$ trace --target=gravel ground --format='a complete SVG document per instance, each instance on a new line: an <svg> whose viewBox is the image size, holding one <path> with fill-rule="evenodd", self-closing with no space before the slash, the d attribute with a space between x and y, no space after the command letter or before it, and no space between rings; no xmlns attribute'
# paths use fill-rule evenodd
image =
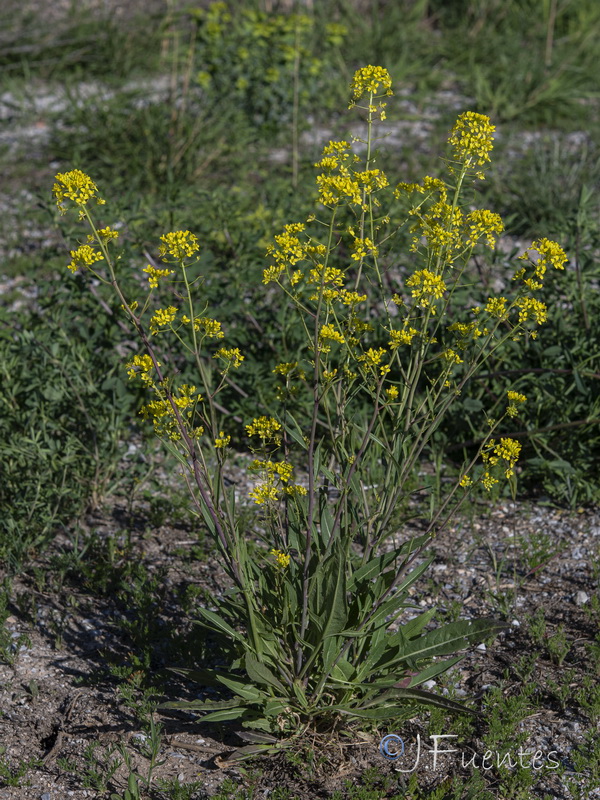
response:
<svg viewBox="0 0 600 800"><path fill-rule="evenodd" d="M541 655L529 679L536 687L530 713L520 722L525 751L540 751L547 766L556 761L566 768L562 776L548 766L541 770L529 796L571 799L566 781L574 779L586 789L588 798L600 797L600 790L586 773L575 775L571 754L598 726L577 702L569 700L563 710L547 688L572 669L574 689L590 663L588 644L597 632L597 622L589 612L591 599L597 592L597 566L600 562L600 511L587 509L575 514L534 504L504 502L489 510L476 507L434 543L435 561L414 591L415 603L425 608L436 604L442 613L460 606L462 618L499 615L499 601L510 628L486 649L483 644L466 654L446 686L430 687L445 694L453 684L455 696L482 699L498 684L507 697L520 690L521 682L510 667L535 648ZM106 670L107 663L125 664L131 642L121 622L143 623L139 610L125 610L113 597L90 595L85 579L70 578L62 587L39 586L39 576L70 542L59 539L42 560L35 562L13 587L16 600L6 626L14 640L15 664L0 666L0 730L5 756L12 765L31 759L31 765L18 788L2 788L2 800L26 800L101 797L90 784L94 761L107 765L111 746L121 742L142 771L147 764L138 752L145 733L114 678ZM184 638L191 635L176 599L191 585L199 596L213 597L226 587L225 575L215 559L195 560L188 555L198 541L189 527L150 527L143 507L130 512L120 506L87 518L86 527L104 541L128 525L136 529L131 557L143 563L149 576L163 574L165 588L154 608L161 629ZM197 781L203 790L194 797L210 797L226 776L241 782L240 773L222 760L240 743L233 728L205 725L192 715L162 716L164 735L156 778ZM311 776L302 775L282 757L263 763L259 789L286 785L301 798L328 797L347 780L358 780L368 767L375 766L401 784L401 778L379 752L377 735L365 735L350 746L331 739L320 742L328 757ZM560 667L532 639L526 621L543 608L549 634L564 626L570 651ZM419 766L419 785L434 787L453 774L462 774L456 756L441 757L434 774ZM423 713L402 728L406 739L414 744L418 733L427 740ZM482 751L485 725L463 744L469 758ZM125 770L122 765L111 780L111 787L123 786ZM190 687L174 688L185 696ZM168 665L167 652L157 657ZM90 757L90 745L99 745Z"/></svg>

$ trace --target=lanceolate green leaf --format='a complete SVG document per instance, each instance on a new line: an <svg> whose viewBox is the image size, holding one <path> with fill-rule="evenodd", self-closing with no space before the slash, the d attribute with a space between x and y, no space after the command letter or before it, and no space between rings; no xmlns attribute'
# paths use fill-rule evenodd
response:
<svg viewBox="0 0 600 800"><path fill-rule="evenodd" d="M286 690L280 681L266 665L258 661L253 654L247 651L245 658L245 665L249 678L256 683L273 687L285 694Z"/></svg>
<svg viewBox="0 0 600 800"><path fill-rule="evenodd" d="M480 641L485 638L493 636L506 629L507 625L491 618L485 618L476 620L466 621L461 620L445 625L408 642L403 654L418 659L422 659L449 654L466 647L474 641Z"/></svg>

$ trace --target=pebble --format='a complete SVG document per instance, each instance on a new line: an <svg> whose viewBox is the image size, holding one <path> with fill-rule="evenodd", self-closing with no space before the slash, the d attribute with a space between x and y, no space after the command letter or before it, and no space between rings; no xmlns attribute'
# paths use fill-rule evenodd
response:
<svg viewBox="0 0 600 800"><path fill-rule="evenodd" d="M46 792L41 795L40 800L51 800L51 794L48 792Z"/></svg>
<svg viewBox="0 0 600 800"><path fill-rule="evenodd" d="M422 684L423 688L427 690L430 690L437 685L435 680L428 680Z"/></svg>
<svg viewBox="0 0 600 800"><path fill-rule="evenodd" d="M481 652L486 652L487 649L485 644L484 643L480 643L477 647L476 649Z"/></svg>
<svg viewBox="0 0 600 800"><path fill-rule="evenodd" d="M511 622L511 626L516 628L520 627L521 623L517 619L513 619Z"/></svg>
<svg viewBox="0 0 600 800"><path fill-rule="evenodd" d="M581 590L576 593L575 598L575 603L579 606L583 605L589 601L589 595L584 591Z"/></svg>

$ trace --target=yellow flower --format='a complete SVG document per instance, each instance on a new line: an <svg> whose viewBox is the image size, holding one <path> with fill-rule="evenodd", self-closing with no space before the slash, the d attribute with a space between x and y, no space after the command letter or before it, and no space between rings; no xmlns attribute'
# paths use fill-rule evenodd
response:
<svg viewBox="0 0 600 800"><path fill-rule="evenodd" d="M406 280L406 285L410 287L414 287L412 291L412 297L418 301L418 305L422 308L430 308L432 314L435 314L435 308L430 301L433 299L440 299L446 290L446 286L442 278L436 275L427 269L423 269L416 272Z"/></svg>
<svg viewBox="0 0 600 800"><path fill-rule="evenodd" d="M224 337L224 333L222 330L220 321L210 318L200 318L196 317L194 321L194 326L195 330L201 330L205 337L219 339Z"/></svg>
<svg viewBox="0 0 600 800"><path fill-rule="evenodd" d="M158 334L160 328L171 324L175 319L177 312L177 308L172 306L171 306L166 309L157 309L156 311L150 320L150 331L152 335Z"/></svg>
<svg viewBox="0 0 600 800"><path fill-rule="evenodd" d="M213 358L218 358L223 359L226 363L226 368L232 367L236 369L239 368L245 357L240 352L239 348L227 348L221 347L213 356Z"/></svg>
<svg viewBox="0 0 600 800"><path fill-rule="evenodd" d="M308 492L304 486L295 484L289 485L284 487L284 492L291 497L306 496Z"/></svg>
<svg viewBox="0 0 600 800"><path fill-rule="evenodd" d="M321 327L319 334L319 340L321 341L328 340L335 341L344 345L345 341L345 337L337 330L333 324L326 324Z"/></svg>
<svg viewBox="0 0 600 800"><path fill-rule="evenodd" d="M463 359L452 349L447 349L440 355L450 364L458 364L463 363Z"/></svg>
<svg viewBox="0 0 600 800"><path fill-rule="evenodd" d="M159 238L163 243L159 248L159 253L161 257L169 255L179 261L192 256L199 250L198 240L196 236L188 231L176 231L165 234Z"/></svg>
<svg viewBox="0 0 600 800"><path fill-rule="evenodd" d="M157 269L150 265L149 265L144 269L142 271L148 274L148 281L150 288L157 288L159 278L165 278L174 273L174 271L169 269Z"/></svg>
<svg viewBox="0 0 600 800"><path fill-rule="evenodd" d="M225 436L224 431L220 431L218 436L215 440L215 448L226 448L229 444L231 439L231 435Z"/></svg>
<svg viewBox="0 0 600 800"><path fill-rule="evenodd" d="M388 70L379 66L368 65L357 70L354 75L350 86L353 96L354 101L362 97L365 92L372 94L376 94L381 84L386 95L394 94L391 90L392 81Z"/></svg>
<svg viewBox="0 0 600 800"><path fill-rule="evenodd" d="M461 479L459 483L460 486L464 488L468 488L472 484L472 480L469 476L465 474Z"/></svg>
<svg viewBox="0 0 600 800"><path fill-rule="evenodd" d="M272 440L280 442L281 438L279 432L282 427L278 421L271 417L263 416L253 419L252 423L246 426L246 430L249 436L259 436L263 441L268 440Z"/></svg>
<svg viewBox="0 0 600 800"><path fill-rule="evenodd" d="M102 241L103 245L112 240L116 240L119 236L118 230L117 232L108 226L105 228L97 230L98 238ZM96 237L92 234L87 237L88 243L93 243L96 241Z"/></svg>
<svg viewBox="0 0 600 800"><path fill-rule="evenodd" d="M485 237L489 247L493 249L495 242L495 234L498 235L504 230L504 225L501 217L497 214L488 210L475 210L467 215L466 222L468 228L467 245L475 245L479 238Z"/></svg>
<svg viewBox="0 0 600 800"><path fill-rule="evenodd" d="M527 297L517 299L515 305L520 309L519 314L519 323L523 323L531 319L537 324L540 325L546 321L547 317L547 306L542 302L534 298Z"/></svg>
<svg viewBox="0 0 600 800"><path fill-rule="evenodd" d="M481 479L482 484L487 491L490 491L495 484L499 482L496 478L492 477L489 472L486 471Z"/></svg>
<svg viewBox="0 0 600 800"><path fill-rule="evenodd" d="M127 373L130 380L138 375L143 382L150 383L151 381L150 373L154 366L152 359L149 355L134 355L131 361L126 364ZM157 362L159 367L161 362Z"/></svg>
<svg viewBox="0 0 600 800"><path fill-rule="evenodd" d="M408 326L400 330L390 330L391 339L388 343L392 350L396 349L403 344L411 345L413 338L418 334L417 330L409 326Z"/></svg>
<svg viewBox="0 0 600 800"><path fill-rule="evenodd" d="M518 404L525 403L527 399L525 395L519 393L514 391L508 391L507 395L509 403L506 410L508 415L515 418L518 414Z"/></svg>
<svg viewBox="0 0 600 800"><path fill-rule="evenodd" d="M258 484L249 494L248 496L254 499L254 502L259 505L278 500L278 495L277 488L269 484Z"/></svg>
<svg viewBox="0 0 600 800"><path fill-rule="evenodd" d="M390 402L394 401L398 398L399 394L397 387L393 386L386 388L386 393Z"/></svg>
<svg viewBox="0 0 600 800"><path fill-rule="evenodd" d="M76 272L78 268L84 268L89 267L95 263L95 262L103 260L103 255L99 252L95 250L89 245L82 245L73 251L70 251L72 261L67 266L70 271L74 273Z"/></svg>
<svg viewBox="0 0 600 800"><path fill-rule="evenodd" d="M271 554L275 556L278 567L287 568L289 564L291 559L290 555L286 554L281 551L276 549L271 549Z"/></svg>
<svg viewBox="0 0 600 800"><path fill-rule="evenodd" d="M311 269L308 275L307 282L311 284L323 285L342 286L344 281L344 275L343 271L337 268L327 266L327 267L322 264L317 264L315 268Z"/></svg>
<svg viewBox="0 0 600 800"><path fill-rule="evenodd" d="M485 307L485 311L493 317L496 317L501 320L507 319L507 311L506 306L507 300L503 297L498 298L489 298Z"/></svg>
<svg viewBox="0 0 600 800"><path fill-rule="evenodd" d="M103 204L106 202L97 195L98 188L88 175L79 170L74 170L66 173L58 173L55 177L56 182L53 187L53 193L58 207L63 214L65 210L65 199L71 200L78 206L82 207L86 205L90 199L95 199L98 204Z"/></svg>
<svg viewBox="0 0 600 800"><path fill-rule="evenodd" d="M386 353L386 351L383 347L376 350L373 348L369 348L365 353L358 358L359 361L365 362L367 366L377 366L381 361L381 360Z"/></svg>
<svg viewBox="0 0 600 800"><path fill-rule="evenodd" d="M489 117L468 110L460 115L451 132L448 142L452 146L454 158L461 163L474 163L481 167L490 160L489 154L493 147L493 134L496 128L491 123Z"/></svg>

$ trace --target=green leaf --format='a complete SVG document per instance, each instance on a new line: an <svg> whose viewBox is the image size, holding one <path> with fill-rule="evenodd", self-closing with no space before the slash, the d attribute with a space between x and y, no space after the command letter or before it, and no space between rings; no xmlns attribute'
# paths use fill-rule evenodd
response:
<svg viewBox="0 0 600 800"><path fill-rule="evenodd" d="M239 698L219 701L203 701L199 700L185 701L170 701L157 706L161 709L184 709L198 711L210 711L218 709L232 709L240 706L241 702Z"/></svg>
<svg viewBox="0 0 600 800"><path fill-rule="evenodd" d="M408 642L404 651L404 656L411 656L417 659L430 658L434 656L445 655L467 647L473 640L480 641L507 629L510 626L490 618L466 621L462 620L445 625Z"/></svg>
<svg viewBox="0 0 600 800"><path fill-rule="evenodd" d="M254 731L240 731L236 734L245 741L255 744L269 744L273 745L279 742L277 738L270 734L266 733L261 733ZM265 719L263 722L267 722Z"/></svg>
<svg viewBox="0 0 600 800"><path fill-rule="evenodd" d="M208 609L200 607L198 610L203 617L212 624L208 625L200 620L197 622L210 630L218 632L224 633L229 637L242 643L247 645L247 640L227 623L216 613Z"/></svg>
<svg viewBox="0 0 600 800"><path fill-rule="evenodd" d="M166 668L170 671L180 675L194 682L207 686L217 687L221 685L219 679L220 675L233 680L240 677L232 673L225 673L210 669L204 669L198 670L182 668Z"/></svg>
<svg viewBox="0 0 600 800"><path fill-rule="evenodd" d="M408 688L413 688L441 674L449 669L464 658L460 655L444 661L435 662L429 667L412 678Z"/></svg>
<svg viewBox="0 0 600 800"><path fill-rule="evenodd" d="M242 716L246 711L246 707L241 707L237 708L233 708L220 711L216 711L205 715L202 718L202 722L219 722L237 719Z"/></svg>
<svg viewBox="0 0 600 800"><path fill-rule="evenodd" d="M372 559L353 573L348 580L348 591L354 591L360 582L368 581L382 574L389 565L397 559L397 552L389 552L378 556Z"/></svg>
<svg viewBox="0 0 600 800"><path fill-rule="evenodd" d="M245 684L237 680L232 680L222 676L219 679L222 684L244 699L253 702L258 702L262 699L266 698L268 695L250 684Z"/></svg>
<svg viewBox="0 0 600 800"><path fill-rule="evenodd" d="M413 688L394 688L385 691L365 705L374 705L394 699L404 700L408 703L414 703L420 705L428 705L455 712L464 712L479 716L479 712L469 708L462 704L449 699L424 690Z"/></svg>
<svg viewBox="0 0 600 800"><path fill-rule="evenodd" d="M248 651L245 657L245 665L249 678L256 683L273 687L285 695L286 691L282 684L278 679L265 664L257 660L253 654Z"/></svg>
<svg viewBox="0 0 600 800"><path fill-rule="evenodd" d="M279 751L285 745L277 743L277 745L259 744L250 745L238 748L221 760L229 764L233 764L238 763L261 754Z"/></svg>
<svg viewBox="0 0 600 800"><path fill-rule="evenodd" d="M307 450L308 446L305 440L302 430L296 420L288 416L283 424L284 429L295 442L300 445L303 450ZM289 419L293 423L295 427L291 427L291 426L288 422Z"/></svg>

